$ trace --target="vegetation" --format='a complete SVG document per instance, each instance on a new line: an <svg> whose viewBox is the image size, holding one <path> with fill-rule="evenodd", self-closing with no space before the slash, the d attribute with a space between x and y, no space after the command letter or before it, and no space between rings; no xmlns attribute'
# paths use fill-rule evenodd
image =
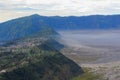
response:
<svg viewBox="0 0 120 80"><path fill-rule="evenodd" d="M36 16L35 14L34 16L30 16L16 19L5 22L0 24L0 40L1 42L10 41L18 39L20 39L33 36L41 37L45 36L56 35L58 34L55 30L42 22L41 24L41 20L40 20L38 15Z"/></svg>
<svg viewBox="0 0 120 80"><path fill-rule="evenodd" d="M73 80L106 80L102 78L102 75L93 73L89 68L83 68L84 72L85 73L81 75L72 79Z"/></svg>
<svg viewBox="0 0 120 80"><path fill-rule="evenodd" d="M15 48L16 50L13 49L8 52L4 52L6 51L0 53L0 73L0 80L70 80L70 79L79 75L83 73L82 69L76 64L72 61L64 56L56 50L52 44L54 43L50 40L47 40L38 45L25 47ZM23 42L21 43L19 43L19 45L23 43L25 43ZM1 72L4 70L5 70L5 72ZM17 47L17 45L15 46Z"/></svg>

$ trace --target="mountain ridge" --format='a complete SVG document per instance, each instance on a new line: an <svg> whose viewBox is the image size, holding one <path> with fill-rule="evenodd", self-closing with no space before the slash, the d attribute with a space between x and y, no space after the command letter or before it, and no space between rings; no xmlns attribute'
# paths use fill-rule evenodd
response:
<svg viewBox="0 0 120 80"><path fill-rule="evenodd" d="M9 21L4 23L0 24L0 41L8 41L17 39L31 36L35 34L39 34L39 36L56 35L55 34L57 35L58 34L54 29L43 23L41 25L38 15L33 15L35 16L31 15L33 16L29 16L16 19L12 20Z"/></svg>
<svg viewBox="0 0 120 80"><path fill-rule="evenodd" d="M118 27L120 24L119 25L120 21L119 22L120 15L97 15L81 16L67 16L63 17L59 16L42 16L37 14L33 14L33 15L22 17L14 19L1 23L0 24L0 25L5 24L8 22L10 22L14 21L28 17L32 17L36 19L38 19L42 22L39 23L42 25L47 25L53 28L53 29L60 30L64 30L68 29L69 30L74 29L72 30L79 29L116 29L120 28Z"/></svg>

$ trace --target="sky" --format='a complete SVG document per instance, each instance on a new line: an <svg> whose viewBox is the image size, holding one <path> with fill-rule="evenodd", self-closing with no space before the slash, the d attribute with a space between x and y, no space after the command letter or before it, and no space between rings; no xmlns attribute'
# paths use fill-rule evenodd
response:
<svg viewBox="0 0 120 80"><path fill-rule="evenodd" d="M2 22L15 18L23 16L25 16L33 14L37 14L47 16L77 16L94 15L105 15L120 14L120 0L0 0L0 22Z"/></svg>

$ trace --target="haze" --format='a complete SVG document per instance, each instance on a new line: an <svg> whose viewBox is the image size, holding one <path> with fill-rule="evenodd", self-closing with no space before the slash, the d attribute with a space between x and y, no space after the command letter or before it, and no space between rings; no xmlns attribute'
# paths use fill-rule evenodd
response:
<svg viewBox="0 0 120 80"><path fill-rule="evenodd" d="M80 57L84 55L84 57L85 57L87 61L86 62L89 63L104 63L120 61L120 53L119 55L120 51L120 45L119 43L120 39L120 35L119 37L120 31L118 30L91 30L93 31L88 30L84 31L86 30L82 31L62 31L58 32L62 35L62 38L61 42L67 46L70 47L71 51L67 55L71 56L75 56L79 58ZM83 59L83 62L82 60L78 60L78 61L81 65L82 62L84 65L85 61L85 59ZM91 60L88 59L89 56Z"/></svg>

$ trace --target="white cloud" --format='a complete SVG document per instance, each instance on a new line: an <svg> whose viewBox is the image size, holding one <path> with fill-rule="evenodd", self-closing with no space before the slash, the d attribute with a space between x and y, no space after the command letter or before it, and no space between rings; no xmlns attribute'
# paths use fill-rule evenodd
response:
<svg viewBox="0 0 120 80"><path fill-rule="evenodd" d="M0 0L0 11L1 11L0 15L7 16L7 17L2 19L3 21L8 19L6 18L8 17L9 20L12 17L14 17L14 15L11 15L14 13L16 17L25 15L29 14L38 13L42 15L54 16L55 15L66 16L73 15L77 16L88 15L103 14L107 15L108 14L120 14L120 0ZM5 13L6 12L8 13Z"/></svg>

